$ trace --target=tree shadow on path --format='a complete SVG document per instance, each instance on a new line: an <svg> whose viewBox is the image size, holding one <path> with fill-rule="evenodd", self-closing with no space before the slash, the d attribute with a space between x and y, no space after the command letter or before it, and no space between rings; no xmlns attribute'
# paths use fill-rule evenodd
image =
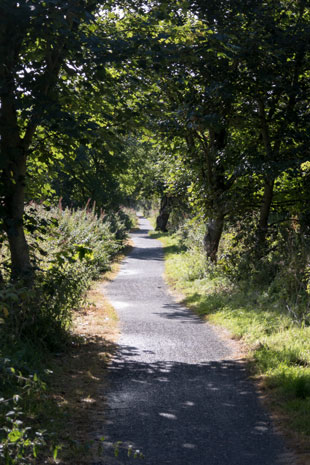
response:
<svg viewBox="0 0 310 465"><path fill-rule="evenodd" d="M106 444L104 460L93 464L116 465L134 463L133 459L127 457L127 447L131 444L134 448L142 450L145 456L144 464L151 465L270 465L293 463L283 444L282 438L274 433L270 419L261 406L253 386L247 378L246 369L244 364L234 360L208 361L190 364L171 361L156 361L148 363L139 360L140 354L135 347L120 346L110 368L110 385L107 403L106 425L97 425L97 434L104 435ZM125 441L118 458L114 458L113 445L119 440Z"/></svg>
<svg viewBox="0 0 310 465"><path fill-rule="evenodd" d="M187 308L183 308L179 303L174 303L170 302L163 305L163 308L168 310L166 312L162 312L154 313L161 318L171 320L178 320L178 322L186 324L200 324L204 325L207 323L203 319L191 312Z"/></svg>

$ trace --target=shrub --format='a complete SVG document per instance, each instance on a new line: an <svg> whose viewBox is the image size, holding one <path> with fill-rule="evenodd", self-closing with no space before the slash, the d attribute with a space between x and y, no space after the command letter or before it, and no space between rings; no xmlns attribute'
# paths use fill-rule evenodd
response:
<svg viewBox="0 0 310 465"><path fill-rule="evenodd" d="M10 359L0 357L0 371L1 375L0 380L1 391L7 394L6 398L0 397L0 461L5 465L16 465L29 464L32 459L36 458L41 450L47 445L45 431L42 431L38 426L30 425L29 410L29 404L34 402L39 403L46 386L36 374L31 374L14 367Z"/></svg>
<svg viewBox="0 0 310 465"><path fill-rule="evenodd" d="M80 306L91 281L99 277L102 272L108 270L113 257L124 247L128 229L133 225L133 214L128 215L124 212L116 212L112 215L97 215L93 209L86 208L77 210L63 209L60 204L58 208L47 209L40 205L33 204L28 206L26 214L26 226L32 261L36 269L34 282L31 288L25 286L22 281L12 283L9 279L9 255L6 247L2 246L3 261L6 265L3 269L3 280L0 284L0 388L2 395L0 395L0 462L6 465L17 465L33 463L43 447L50 447L51 439L35 425L35 411L41 403L44 393L45 385L38 376L37 371L44 375L44 359L49 351L62 351L71 340L70 327L73 309ZM57 446L52 454L57 455Z"/></svg>
<svg viewBox="0 0 310 465"><path fill-rule="evenodd" d="M21 283L3 283L0 289L0 313L2 323L0 330L6 339L14 340L25 339L35 341L48 349L53 350L64 343L70 325L72 309L79 307L92 280L98 278L102 272L108 270L112 259L124 246L127 232L132 223L125 212L117 212L112 215L96 215L93 209L86 209L74 210L58 208L47 209L40 205L30 205L27 211L28 230L29 242L33 261L36 267L36 277L32 288L28 289Z"/></svg>
<svg viewBox="0 0 310 465"><path fill-rule="evenodd" d="M259 254L256 249L255 230L257 218L249 217L241 224L231 225L223 234L218 254L218 260L216 265L209 262L206 257L203 244L205 232L205 223L198 218L188 219L180 226L176 234L180 244L184 247L183 251L184 257L181 273L183 279L191 281L206 278L213 280L221 275L247 293L251 290L256 294L267 295L271 303L277 303L282 312L289 315L294 322L300 324L310 324L310 246L309 237L294 224L286 224L272 228L267 239L267 247L263 254Z"/></svg>

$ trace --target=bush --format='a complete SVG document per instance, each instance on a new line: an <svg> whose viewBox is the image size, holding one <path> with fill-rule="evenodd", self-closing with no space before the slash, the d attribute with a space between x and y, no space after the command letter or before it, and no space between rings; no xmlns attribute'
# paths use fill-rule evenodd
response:
<svg viewBox="0 0 310 465"><path fill-rule="evenodd" d="M0 397L0 461L5 465L16 465L29 464L32 459L37 457L40 452L46 445L46 432L41 430L38 426L30 425L29 410L30 404L34 402L39 403L42 399L42 395L45 389L45 384L40 380L36 374L30 374L17 368L12 366L12 362L9 358L0 358L0 383L1 391L7 394L6 398Z"/></svg>
<svg viewBox="0 0 310 465"><path fill-rule="evenodd" d="M125 212L117 212L112 215L96 215L95 210L86 209L74 210L58 208L52 208L48 210L39 205L31 205L27 211L29 237L32 259L36 267L36 277L32 288L28 289L21 283L4 283L0 289L0 295L2 323L0 330L9 341L24 339L35 341L49 350L55 350L64 343L70 326L72 309L79 307L92 280L98 278L101 273L108 270L112 259L124 246L128 230L132 223Z"/></svg>
<svg viewBox="0 0 310 465"><path fill-rule="evenodd" d="M183 266L179 271L182 275L182 279L192 281L206 278L212 280L220 276L230 281L231 284L248 293L252 290L254 294L267 295L270 303L276 303L284 314L289 315L294 323L310 325L310 238L294 224L278 225L271 230L267 238L266 250L262 253L256 249L257 245L254 232L256 228L257 217L248 217L242 223L230 227L223 233L218 254L218 260L216 265L208 261L205 254L203 242L206 229L204 222L197 218L185 220L176 233L179 242L183 248L182 254L184 255Z"/></svg>
<svg viewBox="0 0 310 465"><path fill-rule="evenodd" d="M202 253L204 249L204 238L206 231L206 226L201 220L193 218L195 219L188 219L178 226L177 235L179 237L181 244L189 250L194 249L192 250L199 249Z"/></svg>
<svg viewBox="0 0 310 465"><path fill-rule="evenodd" d="M303 324L310 325L310 244L306 237L299 233L298 231L290 230L283 238L279 245L277 252L278 256L278 270L272 282L269 287L269 295L277 297L289 314L295 323L303 325Z"/></svg>

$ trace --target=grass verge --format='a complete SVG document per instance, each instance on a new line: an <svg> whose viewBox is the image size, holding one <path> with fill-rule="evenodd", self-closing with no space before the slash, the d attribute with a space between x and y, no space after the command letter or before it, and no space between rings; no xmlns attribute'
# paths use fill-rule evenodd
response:
<svg viewBox="0 0 310 465"><path fill-rule="evenodd" d="M226 278L216 273L204 276L195 271L201 258L192 251L184 249L181 245L177 235L152 232L152 237L160 239L163 244L165 256L165 272L168 283L177 291L183 295L183 303L193 310L200 316L212 323L228 329L233 337L245 343L247 355L253 375L259 383L275 419L294 447L300 454L301 463L310 463L310 327L297 325L292 315L283 313L277 301L270 298L258 289L249 288L246 284L242 287L236 287Z"/></svg>

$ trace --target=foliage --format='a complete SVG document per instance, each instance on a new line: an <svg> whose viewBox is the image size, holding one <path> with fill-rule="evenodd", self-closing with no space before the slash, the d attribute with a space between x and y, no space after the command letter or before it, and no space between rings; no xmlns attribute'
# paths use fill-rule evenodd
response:
<svg viewBox="0 0 310 465"><path fill-rule="evenodd" d="M11 465L28 464L34 458L38 457L41 450L47 445L46 440L46 432L41 430L39 425L31 424L29 420L29 415L33 417L33 409L30 405L43 401L45 385L38 377L37 374L29 374L24 366L23 372L12 365L12 361L7 358L0 358L1 380L1 392L5 392L7 398L0 398L0 416L1 420L0 439L0 457L4 465Z"/></svg>
<svg viewBox="0 0 310 465"><path fill-rule="evenodd" d="M116 26L118 15L113 13L111 2L80 0L65 3L59 0L9 2L5 0L0 6L0 48L3 59L0 64L0 201L1 225L7 237L11 254L12 279L26 278L30 283L33 279L33 271L23 227L25 200L45 200L55 194L65 197L66 205L80 206L90 196L98 202L99 208L117 208L121 201L117 177L126 165L126 158L122 153L125 136L131 126L129 119L135 112L123 95L130 92L132 85L121 82L119 73L114 70L113 63L125 61L134 49L130 41L118 38ZM121 2L123 8L132 4L131 0ZM11 41L6 40L12 30ZM118 3L113 2L114 9Z"/></svg>
<svg viewBox="0 0 310 465"><path fill-rule="evenodd" d="M177 233L169 246L177 271L179 281L204 310L215 311L221 320L229 319L239 335L254 332L257 324L260 340L267 326L281 327L285 336L290 337L280 325L278 316L301 331L309 325L309 234L310 226L309 109L310 11L307 1L260 2L256 0L227 0L220 2L154 0L149 2L125 0L118 2L86 0L22 0L18 2L3 0L0 7L0 49L3 59L0 65L0 243L2 256L0 279L0 333L5 344L14 347L20 341L54 350L66 344L72 309L80 304L88 284L107 268L112 257L122 246L129 224L118 205L162 206L162 219L170 217L169 228ZM260 366L270 364L273 342L268 338L268 349L255 352ZM308 377L295 378L299 391L307 395ZM40 204L50 205L60 196L64 207L46 209ZM250 303L230 301L230 296L239 301L244 294ZM96 204L80 209L91 197Z"/></svg>
<svg viewBox="0 0 310 465"><path fill-rule="evenodd" d="M92 280L97 278L102 272L107 270L113 256L120 251L124 244L131 221L124 212L116 212L110 215L97 215L93 209L88 206L78 210L62 209L61 203L58 208L46 209L41 205L32 204L28 209L32 229L40 224L32 233L29 242L31 250L32 259L37 269L36 279L31 289L27 288L22 282L4 284L1 290L1 301L3 318L2 323L3 334L7 334L11 340L23 338L38 342L49 348L57 347L70 325L71 311L80 305L86 290Z"/></svg>
<svg viewBox="0 0 310 465"><path fill-rule="evenodd" d="M72 310L80 306L90 283L108 269L112 259L124 246L128 229L133 226L134 214L123 211L108 215L97 215L93 207L88 206L78 210L63 209L60 202L58 207L46 209L43 205L30 204L27 209L27 226L32 259L37 270L35 280L31 289L22 282L9 282L9 263L3 276L4 280L0 289L0 390L2 394L0 401L0 418L2 427L0 431L0 458L5 465L16 465L34 463L43 450L57 458L57 445L53 439L51 423L47 431L41 431L40 419L48 415L53 416L54 405L51 409L45 393L46 383L41 380L46 378L46 358L50 351L63 351L71 343L70 328ZM10 261L8 252L3 245L2 252L5 262Z"/></svg>
<svg viewBox="0 0 310 465"><path fill-rule="evenodd" d="M204 215L206 226L205 247L208 254L215 261L224 223L236 225L244 216L257 215L252 241L258 244L257 258L262 258L266 249L266 237L269 231L272 215L278 215L277 221L288 221L294 215L305 219L307 198L306 177L302 168L309 158L308 147L308 80L309 46L306 38L309 31L309 9L305 2L260 3L254 0L245 3L239 0L230 0L211 5L200 2L179 2L176 9L170 5L165 15L166 2L156 2L150 12L149 33L153 38L148 44L152 52L147 51L148 77L139 69L142 78L147 80L151 71L153 75L155 101L150 110L152 121L148 123L158 135L158 146L165 146L163 159L159 161L164 168L166 193L184 185L176 209L183 209L184 204L195 214ZM157 17L157 28L153 27Z"/></svg>

